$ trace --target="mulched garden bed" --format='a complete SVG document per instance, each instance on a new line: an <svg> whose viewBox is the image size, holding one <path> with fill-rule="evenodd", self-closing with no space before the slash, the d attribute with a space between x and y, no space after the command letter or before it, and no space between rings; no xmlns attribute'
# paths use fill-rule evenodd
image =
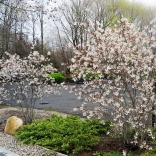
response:
<svg viewBox="0 0 156 156"><path fill-rule="evenodd" d="M102 154L106 152L118 152L122 154L125 149L128 151L132 151L130 152L136 154L141 155L139 154L144 153L145 150L140 150L139 148L132 146L125 147L123 143L123 139L121 138L116 138L108 136L102 136L101 138L101 142L90 150L91 151L84 151L81 153L73 155L72 154L69 156L91 156L94 154L92 153L100 152Z"/></svg>
<svg viewBox="0 0 156 156"><path fill-rule="evenodd" d="M145 150L140 150L140 149L136 147L130 146L125 147L123 143L123 139L120 137L115 137L112 132L112 137L110 134L109 136L103 135L101 137L101 142L97 145L94 147L92 147L90 151L84 151L78 154L71 154L68 156L92 156L94 153L98 152L102 153L107 152L118 152L122 154L123 150L127 149L127 151L132 151L130 152L136 154L141 155L139 154L144 153ZM22 118L21 113L20 115L18 111L9 111L9 116L11 116L15 115L21 118ZM0 132L4 132L4 129L6 121L5 120L3 124L0 124ZM50 154L48 155L50 156Z"/></svg>

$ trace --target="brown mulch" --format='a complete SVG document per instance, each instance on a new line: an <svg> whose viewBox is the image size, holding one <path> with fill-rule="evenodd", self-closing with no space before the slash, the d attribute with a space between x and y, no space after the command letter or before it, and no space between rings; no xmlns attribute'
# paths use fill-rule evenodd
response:
<svg viewBox="0 0 156 156"><path fill-rule="evenodd" d="M108 136L105 136L101 137L101 142L90 150L91 151L84 151L81 153L73 155L69 155L72 156L93 156L93 154L97 152L97 151L102 154L105 153L110 153L117 152L121 154L123 154L123 150L125 150L129 153L130 151L131 153L139 155L145 151L146 150L140 150L138 147L130 146L125 147L124 143L123 145L123 139L121 138L115 138Z"/></svg>
<svg viewBox="0 0 156 156"><path fill-rule="evenodd" d="M93 153L97 152L97 151L101 153L108 152L114 152L112 151L118 152L122 154L123 150L127 149L127 151L131 151L132 153L140 155L140 154L144 152L145 151L138 149L140 148L130 146L125 147L123 143L123 139L121 138L116 138L112 136L112 138L109 134L109 136L104 135L102 136L101 137L101 142L97 145L94 147L92 147L90 151L83 151L82 153L76 154L71 154L68 156L92 156L93 154ZM12 116L16 116L24 120L23 116L20 110L18 109L14 109L12 110L5 108L1 109L0 110L0 116L4 121L4 123L0 124L0 132L4 132L4 130L7 118L11 117ZM50 117L52 113L48 113L47 111L43 111L37 110L40 111L36 113L35 118L36 119L41 119ZM4 110L3 114L2 111L2 110Z"/></svg>

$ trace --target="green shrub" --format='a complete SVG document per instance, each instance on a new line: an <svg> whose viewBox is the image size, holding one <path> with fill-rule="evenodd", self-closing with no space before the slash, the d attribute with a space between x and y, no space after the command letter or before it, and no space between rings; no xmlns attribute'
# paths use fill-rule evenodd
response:
<svg viewBox="0 0 156 156"><path fill-rule="evenodd" d="M101 156L122 156L124 155L117 152L112 152L114 153L105 153Z"/></svg>
<svg viewBox="0 0 156 156"><path fill-rule="evenodd" d="M91 147L99 143L100 139L100 135L99 132L106 131L110 125L103 125L101 122L101 125L106 128L101 128L100 124L99 120L93 122L88 120L84 121L81 120L80 117L76 116L69 116L65 118L58 116L54 115L51 117L53 118L36 121L31 124L26 125L22 127L19 131L15 133L15 137L16 137L22 140L21 142L23 143L36 144L53 150L56 151L68 154L69 153L76 153L80 152L84 150L90 150L90 146Z"/></svg>
<svg viewBox="0 0 156 156"><path fill-rule="evenodd" d="M123 156L123 154L117 152L113 152L109 153L111 152L101 154L101 153L97 151L98 152L96 152L91 156ZM138 155L130 153L129 152L127 156L138 156Z"/></svg>
<svg viewBox="0 0 156 156"><path fill-rule="evenodd" d="M102 120L93 118L89 120L87 120L85 121L91 123L94 128L96 128L96 130L97 130L99 134L106 134L109 129L110 131L111 125L111 121L105 121L104 125L100 123L102 122L101 121Z"/></svg>
<svg viewBox="0 0 156 156"><path fill-rule="evenodd" d="M154 136L155 138L156 136L156 128L153 128L152 132Z"/></svg>
<svg viewBox="0 0 156 156"><path fill-rule="evenodd" d="M146 152L145 153L140 155L141 156L154 156L152 153Z"/></svg>
<svg viewBox="0 0 156 156"><path fill-rule="evenodd" d="M93 154L92 156L101 156L100 152L97 151L94 153Z"/></svg>
<svg viewBox="0 0 156 156"><path fill-rule="evenodd" d="M56 83L61 83L65 81L65 77L60 73L52 73L48 75L49 77L54 78Z"/></svg>
<svg viewBox="0 0 156 156"><path fill-rule="evenodd" d="M156 156L156 148L151 149L153 150L149 150L139 156Z"/></svg>
<svg viewBox="0 0 156 156"><path fill-rule="evenodd" d="M111 153L103 153L103 155L101 156L122 156L124 155L118 152L113 152ZM126 156L139 156L137 155L130 153Z"/></svg>
<svg viewBox="0 0 156 156"><path fill-rule="evenodd" d="M138 155L139 154L135 154L131 152L130 153L129 152L127 156L140 156L140 154Z"/></svg>

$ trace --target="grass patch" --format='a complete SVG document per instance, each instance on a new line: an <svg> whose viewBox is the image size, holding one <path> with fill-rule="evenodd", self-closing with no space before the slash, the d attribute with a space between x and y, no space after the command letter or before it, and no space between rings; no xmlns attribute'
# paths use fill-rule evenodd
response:
<svg viewBox="0 0 156 156"><path fill-rule="evenodd" d="M0 104L0 109L5 108L11 107L3 104Z"/></svg>

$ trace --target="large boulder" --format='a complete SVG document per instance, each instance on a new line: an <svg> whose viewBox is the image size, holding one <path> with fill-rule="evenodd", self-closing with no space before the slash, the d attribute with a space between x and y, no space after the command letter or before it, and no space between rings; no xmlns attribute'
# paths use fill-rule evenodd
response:
<svg viewBox="0 0 156 156"><path fill-rule="evenodd" d="M23 123L22 119L19 118L15 116L10 116L12 117L8 118L6 123L4 132L10 135L14 135L18 128L19 129L23 124Z"/></svg>

